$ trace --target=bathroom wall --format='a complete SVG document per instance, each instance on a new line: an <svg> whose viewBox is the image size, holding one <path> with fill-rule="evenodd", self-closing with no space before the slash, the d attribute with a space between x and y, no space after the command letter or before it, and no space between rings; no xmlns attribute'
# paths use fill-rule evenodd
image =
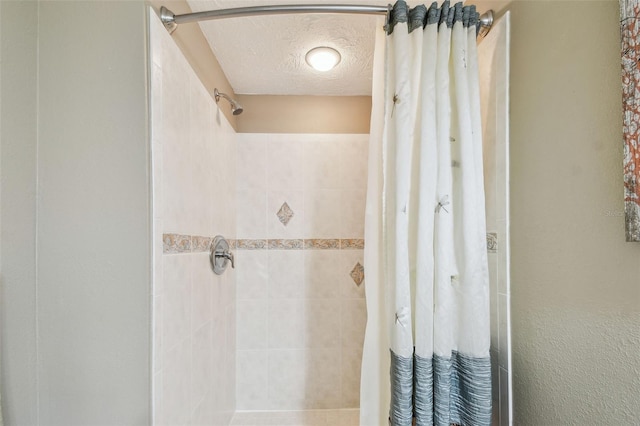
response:
<svg viewBox="0 0 640 426"><path fill-rule="evenodd" d="M362 270L364 213L368 134L272 134L238 134L238 221L237 280L238 290L237 345L237 409L242 410L288 410L322 408L351 408L359 406L360 362L366 316Z"/></svg>
<svg viewBox="0 0 640 426"><path fill-rule="evenodd" d="M155 14L150 12L150 22L152 167L153 171L154 270L153 299L153 423L157 425L192 424L227 425L235 409L235 297L235 271L230 266L223 275L215 275L210 267L209 246L212 238L220 233L234 243L236 230L236 171L236 134Z"/></svg>
<svg viewBox="0 0 640 426"><path fill-rule="evenodd" d="M150 269L151 265L148 148L146 96L145 9L143 2L33 2L1 1L1 139L2 161L0 168L2 265L0 280L2 295L2 408L5 424L33 425L144 424L150 421Z"/></svg>
<svg viewBox="0 0 640 426"><path fill-rule="evenodd" d="M237 122L237 129L239 133L310 133L361 134L368 133L370 128L371 102L371 96L329 96L275 95L238 95L237 99L246 109Z"/></svg>
<svg viewBox="0 0 640 426"><path fill-rule="evenodd" d="M513 1L509 7L512 13L511 100L511 269L514 411L514 423L521 425L579 424L584 425L638 424L640 409L640 243L625 243L622 168L622 130L619 15L618 1Z"/></svg>
<svg viewBox="0 0 640 426"><path fill-rule="evenodd" d="M0 371L3 415L6 424L35 424L37 420L37 390L36 284L36 201L37 171L37 45L38 41L37 2L4 2L0 3L0 72L2 76L0 83L0 233L0 286L2 306L0 310L2 331L0 335L2 350Z"/></svg>
<svg viewBox="0 0 640 426"><path fill-rule="evenodd" d="M509 219L509 120L508 113L509 97L509 13L495 22L491 31L478 47L483 135L483 145L488 258L490 278L491 346L493 397L493 425L509 425L511 418L511 381L510 334L509 325L510 285L509 254L510 250Z"/></svg>

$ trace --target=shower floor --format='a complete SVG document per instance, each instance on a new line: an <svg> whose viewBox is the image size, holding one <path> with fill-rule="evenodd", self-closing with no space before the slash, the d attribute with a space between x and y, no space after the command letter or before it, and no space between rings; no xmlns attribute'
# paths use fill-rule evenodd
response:
<svg viewBox="0 0 640 426"><path fill-rule="evenodd" d="M240 411L236 412L231 422L231 426L359 426L359 409L327 409L325 410L283 411Z"/></svg>

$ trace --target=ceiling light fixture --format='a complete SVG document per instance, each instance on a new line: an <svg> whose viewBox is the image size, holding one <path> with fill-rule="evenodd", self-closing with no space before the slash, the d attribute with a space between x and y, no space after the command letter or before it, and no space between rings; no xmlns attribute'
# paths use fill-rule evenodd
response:
<svg viewBox="0 0 640 426"><path fill-rule="evenodd" d="M307 52L305 58L307 63L312 67L318 71L324 72L333 69L341 60L341 54L336 50L329 47L316 47Z"/></svg>

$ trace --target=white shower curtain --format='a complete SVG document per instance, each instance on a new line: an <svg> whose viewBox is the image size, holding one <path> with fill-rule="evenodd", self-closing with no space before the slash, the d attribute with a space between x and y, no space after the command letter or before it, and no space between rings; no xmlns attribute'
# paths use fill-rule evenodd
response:
<svg viewBox="0 0 640 426"><path fill-rule="evenodd" d="M427 425L489 425L491 418L491 391L489 295L482 159L482 148L476 34L478 15L473 6L433 4L428 8L422 5L409 9L404 1L398 1L390 14L386 35L381 31L376 45L367 204L365 224L365 269L368 318L363 355L361 393L361 425L369 426L390 424L394 426Z"/></svg>

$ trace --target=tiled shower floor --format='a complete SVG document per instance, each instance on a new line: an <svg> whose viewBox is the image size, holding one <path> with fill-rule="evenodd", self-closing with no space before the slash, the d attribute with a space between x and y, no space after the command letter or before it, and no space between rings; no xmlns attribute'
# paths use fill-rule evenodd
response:
<svg viewBox="0 0 640 426"><path fill-rule="evenodd" d="M327 410L282 411L242 411L236 412L230 426L359 426L359 409L329 409Z"/></svg>

